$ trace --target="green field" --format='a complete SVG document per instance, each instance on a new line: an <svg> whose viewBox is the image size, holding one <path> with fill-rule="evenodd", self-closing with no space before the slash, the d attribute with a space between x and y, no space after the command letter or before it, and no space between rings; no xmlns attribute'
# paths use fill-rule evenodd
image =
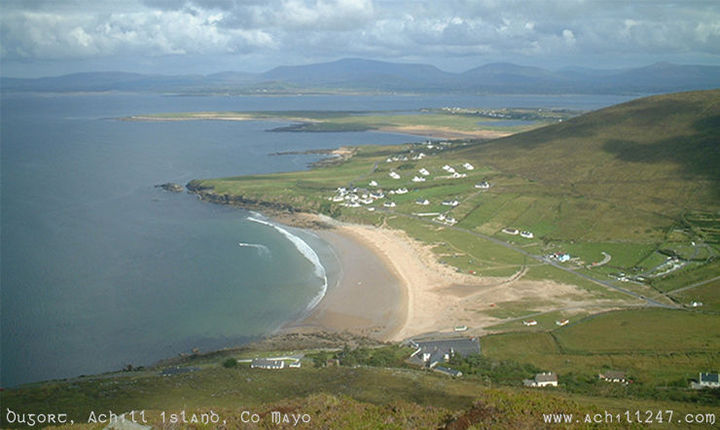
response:
<svg viewBox="0 0 720 430"><path fill-rule="evenodd" d="M268 111L256 112L252 111L222 112L199 112L159 113L133 116L126 119L135 120L262 120L291 121L296 124L276 128L275 131L304 132L333 132L362 131L384 129L399 129L420 127L426 130L433 130L457 133L474 133L484 130L498 132L505 134L528 130L569 118L576 114L572 112L542 112L533 116L533 124L507 126L501 120L470 114L453 114L443 111L403 113L363 111Z"/></svg>
<svg viewBox="0 0 720 430"><path fill-rule="evenodd" d="M687 290L676 293L671 293L670 295L683 304L688 305L693 302L699 302L703 304L699 309L711 312L720 312L720 280L716 280Z"/></svg>
<svg viewBox="0 0 720 430"><path fill-rule="evenodd" d="M543 369L558 372L561 383L564 376L593 382L601 371L608 369L625 371L636 382L631 392L625 393L661 397L674 390L676 396L692 396L692 391L688 390L689 380L697 377L698 372L716 371L720 363L720 323L717 316L676 310L646 309L640 310L616 311L588 317L581 320L571 319L571 324L562 328L543 326L553 331L532 330L518 331L482 337L483 354L494 359L507 360L531 364ZM604 385L584 387L585 392L599 394ZM675 387L666 392L653 392L659 387ZM580 389L570 384L569 389ZM541 319L536 318L542 327Z"/></svg>
<svg viewBox="0 0 720 430"><path fill-rule="evenodd" d="M338 367L315 367L310 359L304 359L302 368L271 371L240 366L228 369L222 366L227 357L247 357L267 350L253 351L251 346L240 351L190 357L174 362L181 367L194 366L196 371L170 376L159 376L159 368L34 384L0 393L3 406L19 413L65 412L78 423L86 422L91 413L124 412L144 409L150 424L163 428L160 412L179 413L184 410L188 415L215 412L231 427L240 427L241 411L248 410L265 416L274 410L309 413L314 423L300 428L436 428L464 416L481 428L541 428L543 413L560 412L581 414L608 411L619 412L628 409L673 409L679 412L720 412L719 408L703 401L698 404L676 402L670 399L654 400L640 397L625 399L574 392L562 388L553 390L533 390L498 386L481 377L471 375L458 379L410 367L381 367L344 363ZM552 336L514 337L524 345L522 349L550 355L559 353ZM78 424L66 427L101 429L103 425ZM483 339L483 347L489 351L493 349L492 337ZM376 351L407 352L395 347L381 347ZM265 422L258 428L275 428L269 423ZM373 352L358 354L372 358ZM9 427L3 413L3 427ZM519 355L518 359L532 358ZM201 425L190 428L207 428Z"/></svg>

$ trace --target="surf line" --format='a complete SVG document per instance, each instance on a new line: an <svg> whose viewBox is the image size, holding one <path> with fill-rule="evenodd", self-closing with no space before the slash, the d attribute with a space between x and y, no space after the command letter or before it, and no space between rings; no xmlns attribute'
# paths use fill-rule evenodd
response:
<svg viewBox="0 0 720 430"><path fill-rule="evenodd" d="M296 248L315 268L314 273L323 280L323 284L321 290L311 301L307 306L306 311L312 310L320 302L327 292L328 285L328 281L325 267L323 266L317 253L303 240L299 237L291 233L287 230L275 224L249 215L248 220L254 222L273 228L287 238Z"/></svg>

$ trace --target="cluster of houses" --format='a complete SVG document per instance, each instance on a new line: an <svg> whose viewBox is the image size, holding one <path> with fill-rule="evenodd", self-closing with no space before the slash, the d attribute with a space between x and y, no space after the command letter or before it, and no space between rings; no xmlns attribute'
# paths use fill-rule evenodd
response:
<svg viewBox="0 0 720 430"><path fill-rule="evenodd" d="M456 377L462 376L462 372L450 368L444 365L455 355L463 357L474 354L480 354L480 345L477 338L458 338L456 339L450 339L428 340L420 341L410 340L409 345L415 349L408 360L410 363L445 374Z"/></svg>
<svg viewBox="0 0 720 430"><path fill-rule="evenodd" d="M355 187L352 188L340 187L336 191L336 195L328 199L334 202L339 203L346 207L360 207L363 205L368 205L373 203L377 200L385 198L385 194L382 190L370 191L363 189L362 190ZM401 193L399 191L409 192L405 187L397 190L391 191L391 193ZM373 181L377 187L377 182Z"/></svg>
<svg viewBox="0 0 720 430"><path fill-rule="evenodd" d="M456 169L446 164L441 168L444 170L448 173L449 173L451 178L456 178L454 179L467 177L467 174L458 172ZM469 163L464 163L463 166L464 166L466 170L471 170L475 168Z"/></svg>
<svg viewBox="0 0 720 430"><path fill-rule="evenodd" d="M454 217L446 215L447 214L440 214L438 215L434 219L435 221L449 225L453 225L457 223L457 221Z"/></svg>
<svg viewBox="0 0 720 430"><path fill-rule="evenodd" d="M717 373L712 373L700 372L698 380L691 382L690 387L694 389L720 389L720 375ZM527 387L535 387L558 386L558 378L556 374L552 372L543 372L535 375L534 379L527 379L523 380L523 385ZM598 374L598 379L601 381L626 385L633 382L624 371L612 370L605 370Z"/></svg>
<svg viewBox="0 0 720 430"><path fill-rule="evenodd" d="M510 235L519 235L524 238L530 239L534 238L534 234L532 232L528 231L521 231L517 229L513 228L509 228L507 227L500 230L504 233Z"/></svg>
<svg viewBox="0 0 720 430"><path fill-rule="evenodd" d="M417 154L410 157L409 157L405 155L396 155L392 157L387 158L386 161L387 163L414 160L414 161L421 160L426 157L426 154L425 154L421 152Z"/></svg>
<svg viewBox="0 0 720 430"><path fill-rule="evenodd" d="M335 195L328 198L331 202L338 203L345 207L356 208L372 204L379 199L386 198L381 188L371 192L365 189L360 189L352 187L339 187ZM423 151L412 155L413 151L408 154L399 154L386 158L387 163L415 160L421 160L427 156ZM426 182L431 173L427 168L423 167L418 169L416 174L411 178L411 182L418 183ZM462 178L467 177L467 173L458 172L455 167L446 164L441 168L450 175L443 178ZM438 142L426 141L423 145L429 149L437 148L441 150L451 146L450 142L442 141ZM451 225L458 221L446 214L437 217L435 221ZM387 195L401 195L410 192L405 186L387 191ZM473 186L478 189L489 189L492 185L485 180ZM445 206L456 207L461 203L457 200L446 200L441 203ZM394 170L390 170L387 175L394 180L402 179L401 174ZM431 204L430 200L423 198L416 199L416 205L427 206ZM471 171L475 168L470 162L463 162L462 167L467 171ZM368 186L370 188L379 188L379 183L375 180L370 180ZM389 208L397 206L394 202L386 201L383 206ZM368 211L374 211L375 207L368 207ZM529 233L531 238L533 233Z"/></svg>
<svg viewBox="0 0 720 430"><path fill-rule="evenodd" d="M534 379L525 379L522 381L524 386L529 387L545 387L549 386L556 387L558 386L558 376L553 372L542 372L535 375ZM626 373L622 371L612 370L606 370L598 374L598 379L605 382L612 383L627 384L632 382L626 375Z"/></svg>

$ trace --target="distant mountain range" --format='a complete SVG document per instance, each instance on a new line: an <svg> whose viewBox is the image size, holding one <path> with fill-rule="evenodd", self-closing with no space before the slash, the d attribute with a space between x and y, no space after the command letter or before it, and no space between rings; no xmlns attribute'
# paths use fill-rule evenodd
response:
<svg viewBox="0 0 720 430"><path fill-rule="evenodd" d="M720 88L720 66L682 65L658 63L644 67L608 70L580 68L567 68L554 71L546 69L505 63L488 64L460 73L445 72L432 65L397 63L360 59L345 59L337 61L299 66L280 66L263 73L226 72L207 75L154 75L118 72L93 72L32 79L2 77L0 84L4 92L30 91L51 92L87 91L92 92L109 91L246 94L261 93L334 92L468 93L521 94L560 94L564 93L587 94L659 93Z"/></svg>

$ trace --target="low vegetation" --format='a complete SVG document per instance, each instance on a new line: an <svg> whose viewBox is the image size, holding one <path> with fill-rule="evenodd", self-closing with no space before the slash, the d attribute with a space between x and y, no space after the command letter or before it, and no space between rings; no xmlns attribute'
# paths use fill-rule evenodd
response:
<svg viewBox="0 0 720 430"><path fill-rule="evenodd" d="M326 167L299 172L191 181L188 187L206 200L255 208L274 213L318 212L340 220L401 229L431 248L438 261L466 274L554 281L578 286L589 297L582 308L550 308L541 300L513 300L482 311L499 320L486 329L495 333L481 338L481 356L455 357L450 364L465 374L459 380L412 367L406 361L410 348L345 338L295 338L248 350L175 360L172 365L194 367L193 371L161 377L156 369L38 384L2 392L2 405L17 410L49 411L48 404L81 418L93 409L206 410L212 407L237 421L240 408L255 408L266 415L270 410L307 411L331 429L336 424L383 428L468 428L542 428L542 412L575 412L674 409L681 412L720 412L718 391L690 391L688 382L700 372L720 371L720 241L720 152L716 151L720 136L720 90L649 97L493 141L459 140L357 148L353 156ZM478 125L477 114L441 112L380 117L368 113L263 113L269 118L304 122L306 128L344 130L427 124L465 131ZM237 364L236 360L295 353L303 350L302 368L268 371ZM520 389L520 381L542 370L559 374L559 388L547 390ZM352 207L337 189L357 195L382 189L386 197ZM614 384L598 380L598 373L608 370L625 371L632 383ZM536 325L522 325L530 317Z"/></svg>

